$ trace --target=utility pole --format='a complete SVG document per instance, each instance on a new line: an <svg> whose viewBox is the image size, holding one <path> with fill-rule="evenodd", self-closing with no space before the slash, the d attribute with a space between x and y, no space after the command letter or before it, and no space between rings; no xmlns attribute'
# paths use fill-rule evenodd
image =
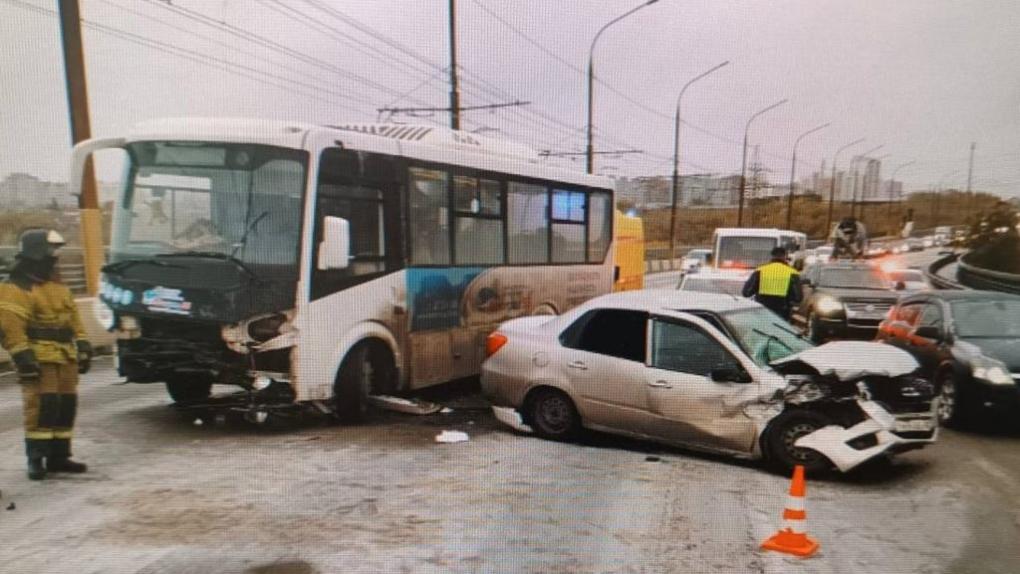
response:
<svg viewBox="0 0 1020 574"><path fill-rule="evenodd" d="M973 168L974 154L976 146L976 142L972 142L970 148L970 152L968 172L967 185L967 192L969 195L972 191L972 182Z"/></svg>
<svg viewBox="0 0 1020 574"><path fill-rule="evenodd" d="M449 27L450 57L451 61L450 68L450 98L451 128L455 130L460 130L460 113L459 92L458 77L457 73L456 38L455 0L449 0Z"/></svg>
<svg viewBox="0 0 1020 574"><path fill-rule="evenodd" d="M58 0L62 47L65 66L65 78L69 110L72 145L91 138L91 132L82 40L80 10L77 0ZM80 227L87 292L91 295L98 293L99 272L104 260L102 241L102 220L92 159L88 158L85 163L81 191L78 200L81 220Z"/></svg>

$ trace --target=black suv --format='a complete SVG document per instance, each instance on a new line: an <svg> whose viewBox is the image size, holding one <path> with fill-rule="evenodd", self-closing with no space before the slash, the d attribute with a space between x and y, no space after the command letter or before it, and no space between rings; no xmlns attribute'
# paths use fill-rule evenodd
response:
<svg viewBox="0 0 1020 574"><path fill-rule="evenodd" d="M791 322L802 327L810 340L816 343L832 338L873 339L880 323L898 299L898 293L893 289L888 279L879 268L869 263L855 262L833 262L814 265L801 275L804 297L802 302L794 311Z"/></svg>
<svg viewBox="0 0 1020 574"><path fill-rule="evenodd" d="M933 291L905 296L880 326L878 339L912 353L921 365L920 374L934 381L940 397L938 416L943 424L957 425L978 417L979 413L992 409L1016 411L1020 404L1020 297L1003 293L969 291Z"/></svg>

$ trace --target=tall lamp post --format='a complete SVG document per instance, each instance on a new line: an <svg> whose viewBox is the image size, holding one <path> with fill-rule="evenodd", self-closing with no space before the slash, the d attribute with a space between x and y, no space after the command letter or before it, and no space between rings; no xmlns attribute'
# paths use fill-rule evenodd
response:
<svg viewBox="0 0 1020 574"><path fill-rule="evenodd" d="M829 206L825 231L827 237L832 224L834 204L834 199L836 175L836 166L838 159L840 153L848 148L863 142L866 138L860 138L841 147L835 152L832 165L832 175L830 183Z"/></svg>
<svg viewBox="0 0 1020 574"><path fill-rule="evenodd" d="M784 99L758 111L750 117L745 126L743 142L742 163L740 181L737 227L742 227L744 206L746 189L746 167L748 140L749 129L754 120L765 113L779 106L788 102L788 99Z"/></svg>
<svg viewBox="0 0 1020 574"><path fill-rule="evenodd" d="M819 131L831 125L830 123L825 123L809 130L801 134L795 141L792 157L790 183L788 197L786 224L786 229L792 229L792 217L795 179L795 173L797 153L797 149L802 139L811 134Z"/></svg>
<svg viewBox="0 0 1020 574"><path fill-rule="evenodd" d="M594 37L590 46L587 75L587 140L586 153L587 173L592 174L594 169L593 160L594 153L593 142L593 87L594 81L593 54L597 41L605 30L614 24L622 20L641 9L658 1L659 0L647 0L647 1L623 14L615 18L600 28Z"/></svg>
<svg viewBox="0 0 1020 574"><path fill-rule="evenodd" d="M861 189L861 196L857 211L857 216L860 220L864 218L867 203L865 200L865 186L866 182L862 180ZM890 157L891 154L885 154L881 156L875 157L860 158L871 160L880 161ZM880 177L878 182L880 185Z"/></svg>
<svg viewBox="0 0 1020 574"><path fill-rule="evenodd" d="M729 64L727 60L691 79L684 85L678 95L675 112L673 173L672 178L672 198L670 228L670 259L675 259L677 204L680 193L679 176L679 163L681 112L681 101L685 92L692 84Z"/></svg>
<svg viewBox="0 0 1020 574"><path fill-rule="evenodd" d="M915 159L901 164L894 169L889 179L889 191L890 211L892 211L892 206L895 200L894 195L894 184L896 175L903 169L916 163ZM900 212L902 216L902 209L899 209ZM899 195L902 197L902 190Z"/></svg>

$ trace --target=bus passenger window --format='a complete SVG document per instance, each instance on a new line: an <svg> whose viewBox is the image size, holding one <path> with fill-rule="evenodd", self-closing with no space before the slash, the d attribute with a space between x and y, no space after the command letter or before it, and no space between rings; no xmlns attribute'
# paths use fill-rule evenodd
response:
<svg viewBox="0 0 1020 574"><path fill-rule="evenodd" d="M588 246L588 263L601 263L604 259L610 243L611 222L612 212L610 194L601 192L593 192L589 197Z"/></svg>
<svg viewBox="0 0 1020 574"><path fill-rule="evenodd" d="M508 255L510 264L532 264L548 262L548 195L546 186L509 182L508 187L507 209L508 213L509 243Z"/></svg>
<svg viewBox="0 0 1020 574"><path fill-rule="evenodd" d="M501 215L501 184L497 181L464 176L454 176L455 226L454 263L460 265L497 265L503 263L503 221Z"/></svg>
<svg viewBox="0 0 1020 574"><path fill-rule="evenodd" d="M409 215L410 233L411 263L422 265L450 265L449 226L450 222L447 192L448 186L447 174L443 171L418 168L410 168L409 188L410 200L410 211Z"/></svg>
<svg viewBox="0 0 1020 574"><path fill-rule="evenodd" d="M559 190L552 190L552 224L551 228L552 244L552 262L557 263L582 263L586 261L585 234L585 202L586 196L583 192Z"/></svg>

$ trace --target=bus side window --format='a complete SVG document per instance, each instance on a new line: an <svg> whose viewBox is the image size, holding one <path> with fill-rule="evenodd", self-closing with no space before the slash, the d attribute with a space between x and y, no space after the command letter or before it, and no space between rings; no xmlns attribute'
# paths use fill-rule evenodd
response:
<svg viewBox="0 0 1020 574"><path fill-rule="evenodd" d="M459 175L453 177L454 184L455 226L454 256L456 265L497 265L504 264L502 204L502 192L500 182L492 180Z"/></svg>
<svg viewBox="0 0 1020 574"><path fill-rule="evenodd" d="M510 264L548 264L548 232L549 228L548 213L548 192L546 186L511 182L508 185L507 209L508 235L509 244L508 255Z"/></svg>
<svg viewBox="0 0 1020 574"><path fill-rule="evenodd" d="M604 259L610 243L611 223L612 212L611 207L611 197L609 193L601 192L592 192L589 197L588 240L588 249L587 262L592 263L601 263Z"/></svg>
<svg viewBox="0 0 1020 574"><path fill-rule="evenodd" d="M409 168L409 215L410 235L408 243L411 251L410 264L427 265L447 265L451 263L449 235L450 215L448 201L448 174L444 171L419 168Z"/></svg>
<svg viewBox="0 0 1020 574"><path fill-rule="evenodd" d="M551 228L552 250L552 263L583 263L586 259L585 237L586 233L585 225L587 202L587 194L581 191L554 189L552 193L552 223Z"/></svg>

